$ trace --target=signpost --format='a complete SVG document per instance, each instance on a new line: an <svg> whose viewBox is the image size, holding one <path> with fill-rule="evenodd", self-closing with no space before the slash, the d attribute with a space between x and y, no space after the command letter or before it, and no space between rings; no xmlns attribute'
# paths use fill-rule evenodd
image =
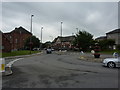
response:
<svg viewBox="0 0 120 90"><path fill-rule="evenodd" d="M5 59L4 58L0 58L0 72L5 72Z"/></svg>

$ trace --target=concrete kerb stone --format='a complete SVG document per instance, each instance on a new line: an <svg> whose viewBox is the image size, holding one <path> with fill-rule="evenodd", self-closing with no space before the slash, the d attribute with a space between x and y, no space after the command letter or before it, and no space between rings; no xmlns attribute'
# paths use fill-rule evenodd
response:
<svg viewBox="0 0 120 90"><path fill-rule="evenodd" d="M1 76L8 76L14 73L12 72L11 67L5 67L5 72L1 74L3 75Z"/></svg>
<svg viewBox="0 0 120 90"><path fill-rule="evenodd" d="M8 76L13 74L12 70L12 66L14 62L10 62L12 63L6 64L5 68L5 72L2 73L2 76ZM42 52L38 53L29 55L24 55L18 56L6 57L5 60L8 59L12 59L23 58L37 55L44 53Z"/></svg>
<svg viewBox="0 0 120 90"><path fill-rule="evenodd" d="M97 62L102 63L102 62L104 58L97 58L85 56L86 57L78 57L79 60L81 60L93 62Z"/></svg>
<svg viewBox="0 0 120 90"><path fill-rule="evenodd" d="M111 58L113 56L111 55L103 54L99 57L101 58L94 58L94 55L90 54L91 53L87 53L83 55L81 55L77 58L80 60L88 61L93 62L103 63L101 62L106 58Z"/></svg>

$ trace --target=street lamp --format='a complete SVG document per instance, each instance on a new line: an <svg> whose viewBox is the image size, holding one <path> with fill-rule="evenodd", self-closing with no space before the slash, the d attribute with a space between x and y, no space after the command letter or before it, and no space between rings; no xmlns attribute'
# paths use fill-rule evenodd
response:
<svg viewBox="0 0 120 90"><path fill-rule="evenodd" d="M35 15L31 15L31 26L30 31L32 35L32 17ZM32 45L32 41L30 37L30 55L31 53Z"/></svg>
<svg viewBox="0 0 120 90"><path fill-rule="evenodd" d="M52 40L51 41L50 47L53 47L52 43L53 41L53 36L48 36L51 37Z"/></svg>
<svg viewBox="0 0 120 90"><path fill-rule="evenodd" d="M74 33L72 33L72 36L74 36Z"/></svg>
<svg viewBox="0 0 120 90"><path fill-rule="evenodd" d="M43 27L41 27L41 51L42 49L42 33Z"/></svg>
<svg viewBox="0 0 120 90"><path fill-rule="evenodd" d="M61 20L61 38L62 36L62 26L63 22Z"/></svg>
<svg viewBox="0 0 120 90"><path fill-rule="evenodd" d="M77 27L76 29L78 34L78 32L79 32Z"/></svg>
<svg viewBox="0 0 120 90"><path fill-rule="evenodd" d="M35 15L31 15L31 27L30 31L32 34L32 17Z"/></svg>
<svg viewBox="0 0 120 90"><path fill-rule="evenodd" d="M61 51L62 49L62 26L63 22L61 20Z"/></svg>
<svg viewBox="0 0 120 90"><path fill-rule="evenodd" d="M48 36L51 37L52 41L53 40L53 36Z"/></svg>

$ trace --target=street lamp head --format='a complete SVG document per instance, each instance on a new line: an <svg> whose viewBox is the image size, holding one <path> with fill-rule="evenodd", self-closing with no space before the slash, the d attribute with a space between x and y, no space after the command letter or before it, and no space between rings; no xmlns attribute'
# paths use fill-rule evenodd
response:
<svg viewBox="0 0 120 90"><path fill-rule="evenodd" d="M40 28L43 29L43 27Z"/></svg>
<svg viewBox="0 0 120 90"><path fill-rule="evenodd" d="M63 23L61 20L61 25Z"/></svg>
<svg viewBox="0 0 120 90"><path fill-rule="evenodd" d="M31 15L32 18L34 15Z"/></svg>

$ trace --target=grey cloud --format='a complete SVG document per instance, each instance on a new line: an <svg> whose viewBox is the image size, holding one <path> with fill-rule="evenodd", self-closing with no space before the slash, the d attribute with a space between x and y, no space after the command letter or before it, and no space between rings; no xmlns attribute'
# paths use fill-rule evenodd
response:
<svg viewBox="0 0 120 90"><path fill-rule="evenodd" d="M40 28L42 26L46 29L48 29L44 31L44 40L45 42L48 38L50 41L50 39L51 34L54 38L60 35L60 22L63 21L63 35L71 35L72 33L76 33L76 28L83 29L84 29L91 33L96 37L102 35L104 35L106 32L111 30L117 28L118 13L116 12L118 11L117 2L94 2L53 2L29 2L15 2L17 3L9 2L4 2L2 6L2 10L3 24L3 31L8 31L14 28L15 27L20 25L28 29L30 28L30 15L33 14L34 14L33 21L33 28L34 32L33 33L39 37L40 37Z"/></svg>

